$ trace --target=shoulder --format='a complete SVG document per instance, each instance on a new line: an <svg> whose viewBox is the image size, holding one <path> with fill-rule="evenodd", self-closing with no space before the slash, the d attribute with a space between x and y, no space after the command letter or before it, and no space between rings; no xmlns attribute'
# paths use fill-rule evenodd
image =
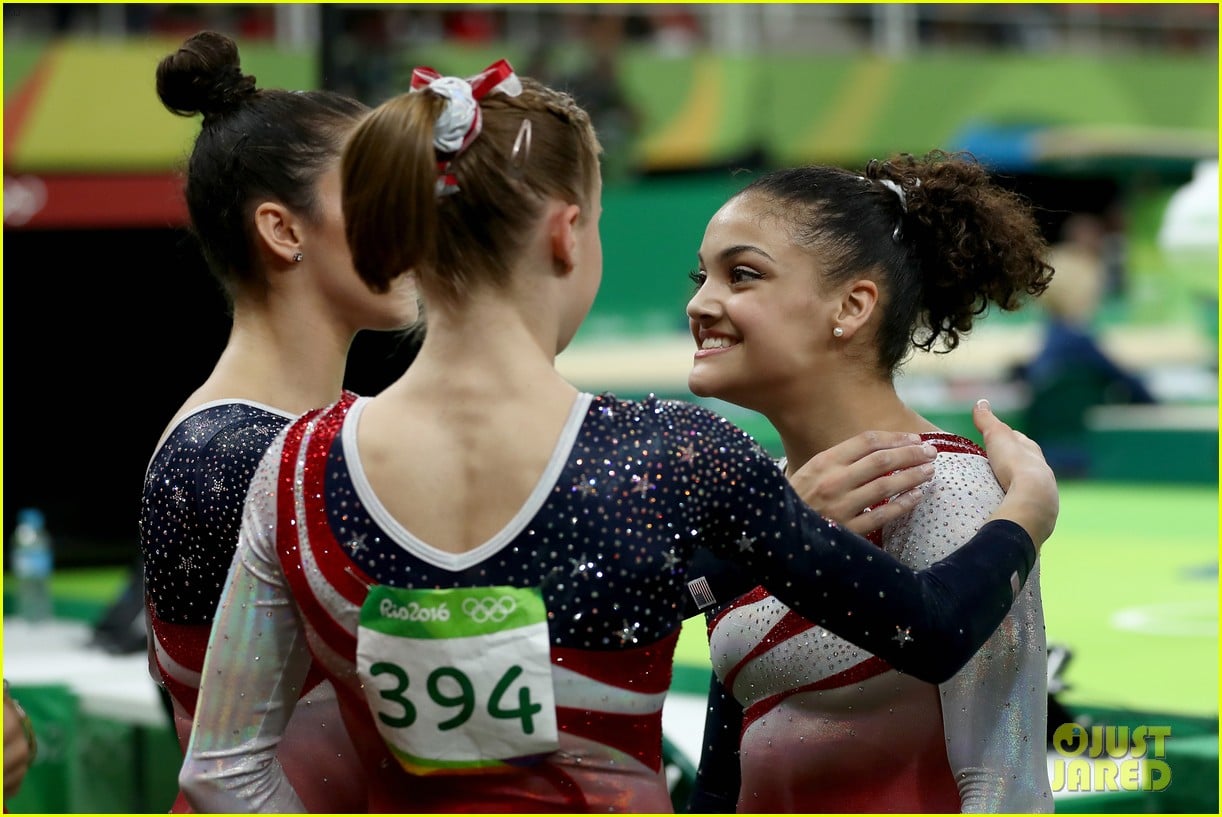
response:
<svg viewBox="0 0 1222 817"><path fill-rule="evenodd" d="M147 525L142 536L152 538L202 525L209 529L222 530L235 521L252 478L265 452L278 433L292 421L291 415L246 402L224 401L204 405L184 416L170 429L149 465L143 489L142 518Z"/></svg>
<svg viewBox="0 0 1222 817"><path fill-rule="evenodd" d="M301 445L308 445L313 451L317 445L326 446L342 433L347 418L357 415L369 401L369 397L360 397L346 390L339 399L328 405L308 411L285 425L269 444L266 459L273 460L295 457Z"/></svg>
<svg viewBox="0 0 1222 817"><path fill-rule="evenodd" d="M604 392L591 400L590 415L631 423L650 424L684 433L695 431L744 438L753 442L749 435L725 417L710 409L685 400L660 398L652 394L640 400L623 400L608 392Z"/></svg>
<svg viewBox="0 0 1222 817"><path fill-rule="evenodd" d="M985 450L975 442L963 436L939 431L940 432L925 432L920 435L923 441L931 443L937 449L938 453L975 455L984 458L988 458Z"/></svg>
<svg viewBox="0 0 1222 817"><path fill-rule="evenodd" d="M991 508L998 503L1004 495L989 464L986 451L973 441L957 435L944 433L924 433L921 437L935 446L938 452L933 480L935 491L932 499L956 503L977 504Z"/></svg>
<svg viewBox="0 0 1222 817"><path fill-rule="evenodd" d="M707 479L730 488L740 481L770 486L772 477L783 478L773 459L747 432L711 409L683 400L665 399L652 395L640 400L622 400L604 393L593 400L587 414L583 435L592 438L600 438L614 446L631 445L637 455L673 456L675 465L689 470L692 478Z"/></svg>
<svg viewBox="0 0 1222 817"><path fill-rule="evenodd" d="M209 404L182 417L170 430L154 455L153 468L159 463L198 457L243 458L262 454L276 434L292 421L292 415L253 403L242 401L227 401Z"/></svg>
<svg viewBox="0 0 1222 817"><path fill-rule="evenodd" d="M938 450L933 477L925 487L923 498L913 511L888 525L884 533L888 551L895 552L896 543L901 544L905 562L925 568L927 563L918 561L922 555L909 549L928 549L923 555L939 558L967 541L982 525L1003 499L1004 495L983 449L969 439L947 434L922 434L923 438L932 442Z"/></svg>

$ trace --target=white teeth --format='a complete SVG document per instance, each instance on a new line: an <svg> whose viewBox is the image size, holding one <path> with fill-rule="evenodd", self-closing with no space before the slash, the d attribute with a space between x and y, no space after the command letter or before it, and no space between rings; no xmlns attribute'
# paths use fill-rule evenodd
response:
<svg viewBox="0 0 1222 817"><path fill-rule="evenodd" d="M719 337L708 337L703 340L701 344L701 350L721 348L726 348L735 344L727 338Z"/></svg>

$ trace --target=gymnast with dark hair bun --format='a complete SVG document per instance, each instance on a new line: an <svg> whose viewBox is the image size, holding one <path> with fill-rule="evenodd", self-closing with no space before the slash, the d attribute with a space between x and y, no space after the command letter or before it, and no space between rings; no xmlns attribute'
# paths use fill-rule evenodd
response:
<svg viewBox="0 0 1222 817"><path fill-rule="evenodd" d="M348 350L359 329L395 330L413 323L418 312L412 277L404 275L383 293L373 293L357 276L345 241L340 196L339 158L344 139L368 109L357 101L333 93L262 88L241 70L237 45L223 34L201 31L157 65L157 93L167 109L180 116L203 116L187 165L185 196L195 237L230 307L232 324L227 343L211 373L172 417L147 467L139 519L151 674L170 696L178 741L186 751L200 683L208 636L237 545L242 507L255 468L273 437L297 415L340 398ZM303 695L277 755L310 811L351 812L362 807L364 794L353 750L340 718L331 684L315 672L304 679L295 694ZM191 810L180 793L172 811Z"/></svg>

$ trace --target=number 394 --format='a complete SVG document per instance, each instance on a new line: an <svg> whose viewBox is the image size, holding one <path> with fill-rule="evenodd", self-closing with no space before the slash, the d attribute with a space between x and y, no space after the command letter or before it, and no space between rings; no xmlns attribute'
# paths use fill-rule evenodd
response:
<svg viewBox="0 0 1222 817"><path fill-rule="evenodd" d="M444 731L456 728L470 719L477 705L475 690L471 679L459 668L444 666L433 670L426 679L425 690L430 700L440 707L457 710L453 716L436 724L439 730ZM516 707L508 708L504 699L513 683L523 673L520 666L512 664L495 684L487 703L487 712L496 719L520 720L523 733L528 735L534 732L534 715L543 710L540 704L532 702L529 687L523 686L518 691ZM416 707L406 695L410 683L407 671L395 663L377 662L370 666L370 676L391 675L397 682L396 688L380 691L380 697L401 707L400 714L377 713L378 720L393 728L408 728L415 722L417 717Z"/></svg>

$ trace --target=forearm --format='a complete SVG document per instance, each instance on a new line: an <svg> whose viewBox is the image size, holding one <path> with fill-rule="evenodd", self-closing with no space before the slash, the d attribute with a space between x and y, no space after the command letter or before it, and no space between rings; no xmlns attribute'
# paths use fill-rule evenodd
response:
<svg viewBox="0 0 1222 817"><path fill-rule="evenodd" d="M710 680L710 686L701 755L695 784L688 803L688 811L692 813L736 813L741 777L739 762L739 738L742 727L742 708L713 675Z"/></svg>
<svg viewBox="0 0 1222 817"><path fill-rule="evenodd" d="M964 547L923 571L915 571L873 545L844 533L822 554L818 548L789 554L772 565L755 565L763 586L802 616L883 659L897 669L931 683L941 683L956 673L988 638L1007 613L1036 556L1028 534L1011 521L998 521L985 525Z"/></svg>
<svg viewBox="0 0 1222 817"><path fill-rule="evenodd" d="M718 557L702 546L696 550L688 565L688 591L685 595L684 619L695 616L715 605L726 603L753 589L756 584L754 577L735 563Z"/></svg>
<svg viewBox="0 0 1222 817"><path fill-rule="evenodd" d="M217 813L267 811L300 813L305 810L276 759L276 751L301 690L310 660L294 613L282 589L248 565L239 546L210 638L190 744L178 779L189 802L197 811Z"/></svg>

